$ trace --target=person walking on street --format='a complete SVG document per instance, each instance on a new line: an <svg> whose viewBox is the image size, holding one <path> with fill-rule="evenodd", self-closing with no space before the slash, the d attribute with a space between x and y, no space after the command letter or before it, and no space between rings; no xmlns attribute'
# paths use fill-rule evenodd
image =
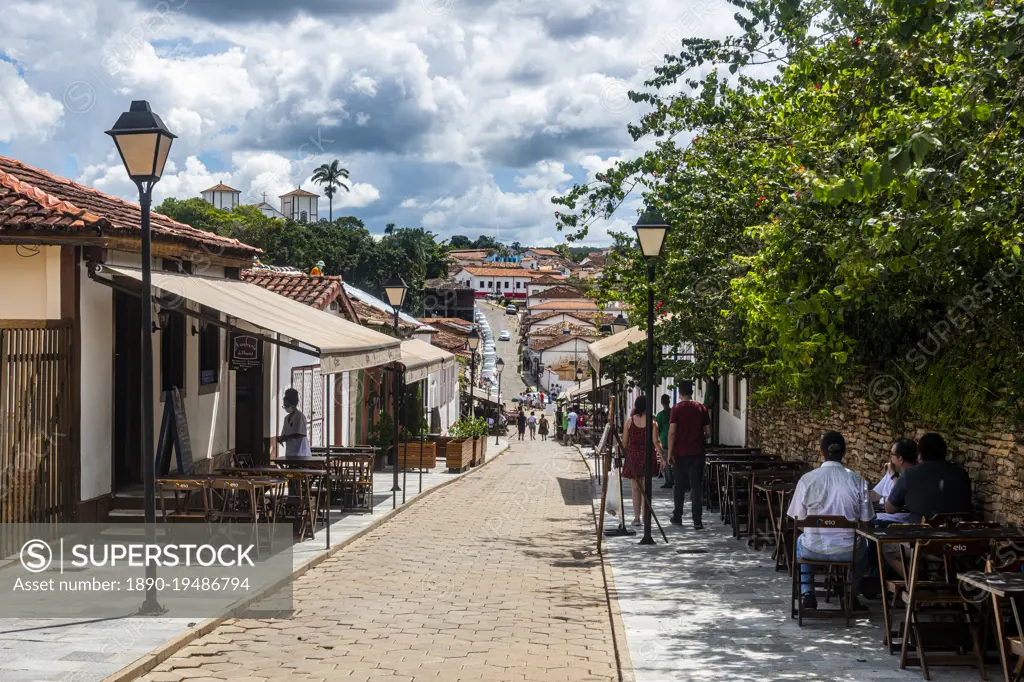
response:
<svg viewBox="0 0 1024 682"><path fill-rule="evenodd" d="M535 440L536 431L537 423L537 419L534 411L531 411L527 421L528 426L530 435L530 440Z"/></svg>
<svg viewBox="0 0 1024 682"><path fill-rule="evenodd" d="M658 430L659 440L664 451L668 452L668 441L670 410L670 399L668 394L662 394L661 399L662 410L655 417ZM673 488L673 478L672 467L666 467L664 471L664 477L665 481L661 488Z"/></svg>
<svg viewBox="0 0 1024 682"><path fill-rule="evenodd" d="M641 526L642 494L645 476L646 442L647 412L646 397L641 395L635 400L634 408L628 421L624 426L622 436L622 444L626 451L626 459L622 469L622 476L630 480L634 515L633 526ZM664 468L664 461L660 444L652 432L652 439L660 464L660 468Z"/></svg>
<svg viewBox="0 0 1024 682"><path fill-rule="evenodd" d="M525 411L521 408L517 416L518 440L523 441L526 428L527 418L525 414Z"/></svg>
<svg viewBox="0 0 1024 682"><path fill-rule="evenodd" d="M691 509L694 528L698 530L703 529L702 519L703 501L704 442L711 434L711 422L707 407L693 400L693 383L685 380L679 387L680 401L671 409L668 442L669 462L674 468L674 510L670 520L673 525L682 525L682 512L687 484L691 492Z"/></svg>
<svg viewBox="0 0 1024 682"><path fill-rule="evenodd" d="M577 427L578 415L575 408L571 407L567 417L566 439L568 445L572 445L575 439L575 435Z"/></svg>
<svg viewBox="0 0 1024 682"><path fill-rule="evenodd" d="M549 431L549 423L546 414L542 413L541 417L539 421L538 430L542 441L546 441Z"/></svg>

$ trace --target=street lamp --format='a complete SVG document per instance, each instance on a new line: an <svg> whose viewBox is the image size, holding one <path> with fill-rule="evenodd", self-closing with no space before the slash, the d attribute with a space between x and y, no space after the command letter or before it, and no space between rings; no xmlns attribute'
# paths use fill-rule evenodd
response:
<svg viewBox="0 0 1024 682"><path fill-rule="evenodd" d="M500 425L502 403L501 402L501 378L505 363L503 359L500 356L495 362L498 380L497 403L499 415L495 422L496 426ZM496 428L496 436L495 445L498 445L498 431Z"/></svg>
<svg viewBox="0 0 1024 682"><path fill-rule="evenodd" d="M405 300L407 292L407 287L403 279L398 276L392 276L384 285L385 294L393 310L393 328L395 337L399 339L399 311ZM394 401L393 434L394 452L392 493L402 490L399 484L399 415L400 410L399 371L396 367L393 377ZM393 507L397 507L397 497L393 494Z"/></svg>
<svg viewBox="0 0 1024 682"><path fill-rule="evenodd" d="M154 435L154 377L152 336L152 276L150 215L153 187L160 179L175 135L169 131L158 115L153 114L148 101L133 101L128 111L121 114L112 128L105 132L113 138L128 175L138 188L141 214L142 314L141 454L143 459L145 540L147 544L155 544L156 538ZM147 587L145 600L139 612L140 616L163 613L163 609L158 602L155 587L156 563L146 562Z"/></svg>
<svg viewBox="0 0 1024 682"><path fill-rule="evenodd" d="M648 296L646 354L645 365L645 386L648 408L645 442L645 501L643 513L644 534L640 544L645 545L654 544L651 529L653 474L654 461L653 442L654 350L654 270L655 262L661 255L669 226L658 212L648 208L640 217L633 229L636 233L640 247L647 264L647 274Z"/></svg>
<svg viewBox="0 0 1024 682"><path fill-rule="evenodd" d="M469 333L467 337L468 345L471 351L471 378L469 390L469 417L473 418L473 403L474 399L473 392L475 385L475 374L476 352L480 343L480 336L475 326Z"/></svg>
<svg viewBox="0 0 1024 682"><path fill-rule="evenodd" d="M626 330L628 325L626 318L620 313L619 313L616 318L612 321L611 326L613 334L617 334L622 332Z"/></svg>

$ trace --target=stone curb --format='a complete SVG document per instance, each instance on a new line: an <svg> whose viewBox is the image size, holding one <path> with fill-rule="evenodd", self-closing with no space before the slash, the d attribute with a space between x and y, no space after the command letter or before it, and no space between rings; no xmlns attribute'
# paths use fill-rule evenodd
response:
<svg viewBox="0 0 1024 682"><path fill-rule="evenodd" d="M484 463L457 477L439 484L425 491L402 506L388 512L348 538L297 567L291 575L277 581L231 606L225 615L206 619L187 632L181 634L139 658L120 670L104 678L101 682L129 682L149 672L195 640L208 634L227 621L238 616L253 603L274 592L288 582L300 577L369 533L434 493L473 475L506 453L511 447L510 443L501 451L490 456Z"/></svg>
<svg viewBox="0 0 1024 682"><path fill-rule="evenodd" d="M601 560L602 572L609 611L613 641L620 682L636 682L625 632L625 628L617 598L617 592L614 581L614 574L612 565L606 554L602 552L599 556ZM599 507L594 503L595 497L595 477L588 458L579 446L573 446L579 454L588 471L592 490L591 499L592 514L595 522L595 533L598 527L597 517L600 512Z"/></svg>

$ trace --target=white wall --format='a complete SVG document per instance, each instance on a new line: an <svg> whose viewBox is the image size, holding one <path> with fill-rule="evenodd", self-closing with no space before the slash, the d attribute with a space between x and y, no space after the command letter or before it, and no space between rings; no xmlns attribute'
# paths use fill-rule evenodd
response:
<svg viewBox="0 0 1024 682"><path fill-rule="evenodd" d="M111 493L113 449L113 373L114 327L113 290L89 279L84 262L80 265L81 291L82 401L81 496L85 500ZM198 336L191 333L192 324L199 324L194 318L186 317L185 385L183 399L195 461L230 451L233 446L233 383L228 384L226 333L222 332L222 362L216 391L203 394L199 393L199 361ZM160 383L161 332L153 333L154 375L154 439L158 436L164 408ZM111 251L109 258L110 265L141 266L139 255ZM210 267L203 273L208 276L223 276L223 267ZM153 264L155 270L162 267L158 258Z"/></svg>
<svg viewBox="0 0 1024 682"><path fill-rule="evenodd" d="M0 246L0 314L0 319L60 319L60 246Z"/></svg>
<svg viewBox="0 0 1024 682"><path fill-rule="evenodd" d="M80 433L81 437L80 461L81 465L80 492L83 501L111 493L113 448L113 333L114 327L112 290L91 280L84 266L79 271L81 287L80 319L81 329L81 363L80 388L82 392Z"/></svg>
<svg viewBox="0 0 1024 682"><path fill-rule="evenodd" d="M718 404L715 411L715 416L718 420L718 438L721 444L741 446L746 446L746 435L747 397L748 385L745 379L739 381L739 390L737 395L732 376L719 377L719 395ZM706 382L699 386L695 385L695 398L703 403L706 392ZM724 409L724 399L728 389L728 410Z"/></svg>

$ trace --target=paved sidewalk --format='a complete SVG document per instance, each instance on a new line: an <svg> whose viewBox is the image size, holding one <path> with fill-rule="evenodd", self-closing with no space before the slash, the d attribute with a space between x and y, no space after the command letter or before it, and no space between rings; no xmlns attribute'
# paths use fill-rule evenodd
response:
<svg viewBox="0 0 1024 682"><path fill-rule="evenodd" d="M573 450L537 441L513 444L510 451L482 471L444 489L366 535L294 582L295 617L291 620L231 621L185 648L142 679L151 682L234 680L306 682L389 680L482 680L489 682L520 680L618 680L601 565L585 553L593 547L594 530L587 470Z"/></svg>
<svg viewBox="0 0 1024 682"><path fill-rule="evenodd" d="M693 530L688 494L681 528L668 525L672 509L671 490L660 489L661 479L655 479L654 507L671 544L665 545L655 526L656 546L639 546L642 528L632 537L605 540L636 682L724 680L757 682L789 680L804 682L916 682L923 679L919 668L898 669L898 656L889 656L883 644L880 602L867 602L871 612L848 629L841 617L826 621L807 620L801 629L790 616L789 597L792 583L787 572L775 572L770 548L756 552L731 536L731 528L722 523L718 511L703 511L704 531ZM976 669L933 666L931 672L934 682L965 682L979 679ZM628 523L632 518L629 481L623 485ZM988 666L989 680L999 675L998 666ZM606 516L607 526L617 525L617 518Z"/></svg>
<svg viewBox="0 0 1024 682"><path fill-rule="evenodd" d="M0 619L0 682L98 682L202 622L203 618L151 618L125 617L99 621L78 621L47 619ZM341 514L335 511L331 528L331 546L338 546L392 510L391 472L379 472L374 477L375 514ZM295 545L293 553L293 565L298 566L326 552L326 533L322 528L314 539ZM465 474L451 475L441 467L423 476L423 492ZM419 495L419 474L409 471L406 477L406 503L410 502ZM507 448L507 440L501 439L499 446L489 442L488 459ZM398 492L398 505L403 502Z"/></svg>

